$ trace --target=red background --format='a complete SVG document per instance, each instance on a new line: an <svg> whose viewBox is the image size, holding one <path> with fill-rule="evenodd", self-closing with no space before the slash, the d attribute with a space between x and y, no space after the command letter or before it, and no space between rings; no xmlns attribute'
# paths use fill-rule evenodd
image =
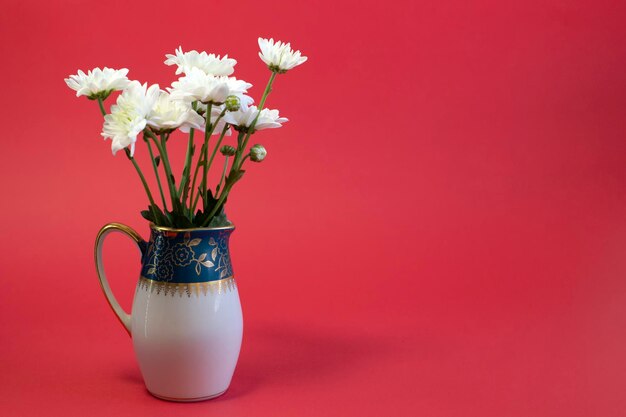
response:
<svg viewBox="0 0 626 417"><path fill-rule="evenodd" d="M63 2L3 1L0 19L2 94L0 102L2 149L0 155L2 234L0 253L0 411L7 416L219 415L238 416L559 416L622 416L626 414L626 255L626 71L626 7L619 1L475 1L316 1ZM264 164L252 166L234 191L227 210L237 226L231 245L245 316L244 346L230 390L221 399L195 404L173 404L154 399L145 391L128 338L108 307L97 283L92 256L94 235L106 221L123 221L147 236L148 227L138 213L147 203L133 169L123 155L110 156L110 144L99 137L102 121L95 103L74 97L62 80L68 75L97 66L129 67L131 78L168 85L176 76L161 61L177 47L229 54L239 60L235 75L252 83L257 100L270 73L256 56L258 35L287 40L311 59L279 79L267 103L292 120L279 130L261 132L253 138L270 152ZM110 281L122 304L129 308L140 261L134 247L122 237L112 237L105 250ZM181 161L185 142L180 138L173 159ZM136 154L145 167L147 152L141 145Z"/></svg>

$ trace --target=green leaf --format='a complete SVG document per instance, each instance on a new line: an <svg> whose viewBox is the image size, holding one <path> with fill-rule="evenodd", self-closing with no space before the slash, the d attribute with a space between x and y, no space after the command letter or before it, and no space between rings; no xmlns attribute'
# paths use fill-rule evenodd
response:
<svg viewBox="0 0 626 417"><path fill-rule="evenodd" d="M173 212L169 212L169 216L170 216L172 220L172 224L174 228L192 228L194 225L184 214L176 211L171 211Z"/></svg>
<svg viewBox="0 0 626 417"><path fill-rule="evenodd" d="M224 213L217 215L213 217L209 223L209 227L226 227L231 225L230 221L229 221Z"/></svg>
<svg viewBox="0 0 626 417"><path fill-rule="evenodd" d="M160 163L161 159L160 155L157 155L154 159L155 165L158 167Z"/></svg>
<svg viewBox="0 0 626 417"><path fill-rule="evenodd" d="M221 210L213 217L209 223L209 227L227 227L232 225L232 224L228 219L223 206L222 206Z"/></svg>
<svg viewBox="0 0 626 417"><path fill-rule="evenodd" d="M145 218L147 220L151 222L155 223L155 219L153 215L152 211L148 210L144 210L140 212L141 216Z"/></svg>
<svg viewBox="0 0 626 417"><path fill-rule="evenodd" d="M214 198L213 194L211 189L207 189L207 196L206 200L203 200L203 209L204 213L210 213L217 202L218 200Z"/></svg>
<svg viewBox="0 0 626 417"><path fill-rule="evenodd" d="M170 217L163 213L163 211L157 206L153 206L154 209L157 213L158 218L156 224L162 226L171 227L172 223Z"/></svg>
<svg viewBox="0 0 626 417"><path fill-rule="evenodd" d="M233 184L238 181L242 178L246 171L244 170L233 171L229 176L226 177L226 183L231 183Z"/></svg>
<svg viewBox="0 0 626 417"><path fill-rule="evenodd" d="M141 211L140 214L147 220L159 226L172 227L172 223L171 219L167 213L164 214L162 210L157 206L149 206L147 210ZM156 217L154 216L156 212Z"/></svg>

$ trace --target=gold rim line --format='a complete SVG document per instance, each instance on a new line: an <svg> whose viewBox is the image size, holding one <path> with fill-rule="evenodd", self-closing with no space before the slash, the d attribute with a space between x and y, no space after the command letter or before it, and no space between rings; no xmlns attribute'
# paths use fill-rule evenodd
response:
<svg viewBox="0 0 626 417"><path fill-rule="evenodd" d="M176 283L165 281L161 281L149 278L142 275L139 278L157 283L165 283L175 285L199 284L208 283L217 283L217 282L226 280L230 279L234 279L233 275L223 278L217 280L203 281L198 282L182 283Z"/></svg>
<svg viewBox="0 0 626 417"><path fill-rule="evenodd" d="M111 230L119 231L126 234L137 243L145 242L144 241L140 234L130 227L124 224L115 222L111 222L102 227L99 231L96 237L96 245L95 252L97 252L97 244L101 239L104 234Z"/></svg>
<svg viewBox="0 0 626 417"><path fill-rule="evenodd" d="M235 230L235 225L228 226L218 227L203 227L183 229L165 227L156 225L154 223L150 223L150 228L154 230L179 233L184 232L206 231L217 230Z"/></svg>
<svg viewBox="0 0 626 417"><path fill-rule="evenodd" d="M173 296L177 294L181 297L186 294L189 298L192 295L201 296L199 295L218 294L226 293L236 289L236 283L233 276L218 280L193 283L174 283L152 280L148 278L141 276L137 286L137 290L142 289L153 293Z"/></svg>

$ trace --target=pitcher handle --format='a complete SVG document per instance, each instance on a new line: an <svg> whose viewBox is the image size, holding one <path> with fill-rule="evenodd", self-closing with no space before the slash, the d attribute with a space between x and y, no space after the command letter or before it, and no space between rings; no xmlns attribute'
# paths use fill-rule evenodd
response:
<svg viewBox="0 0 626 417"><path fill-rule="evenodd" d="M136 244L143 256L144 250L146 243L137 232L130 227L119 223L109 223L100 229L96 238L94 251L96 267L99 281L104 294L110 306L128 333L131 334L131 315L125 312L116 299L110 287L105 274L102 258L102 248L105 238L109 233L118 232L129 236Z"/></svg>

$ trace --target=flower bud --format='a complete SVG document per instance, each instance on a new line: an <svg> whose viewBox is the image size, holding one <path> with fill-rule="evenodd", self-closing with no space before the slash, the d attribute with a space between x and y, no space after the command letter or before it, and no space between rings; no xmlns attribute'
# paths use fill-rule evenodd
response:
<svg viewBox="0 0 626 417"><path fill-rule="evenodd" d="M231 95L226 98L226 99L224 103L227 110L230 111L238 111L240 107L240 100L237 96Z"/></svg>
<svg viewBox="0 0 626 417"><path fill-rule="evenodd" d="M237 150L233 147L229 145L224 145L220 150L221 154L225 156L231 156L235 155L236 151Z"/></svg>
<svg viewBox="0 0 626 417"><path fill-rule="evenodd" d="M256 162L260 162L266 158L267 152L265 148L261 145L260 144L256 144L250 148L250 157L251 161Z"/></svg>

